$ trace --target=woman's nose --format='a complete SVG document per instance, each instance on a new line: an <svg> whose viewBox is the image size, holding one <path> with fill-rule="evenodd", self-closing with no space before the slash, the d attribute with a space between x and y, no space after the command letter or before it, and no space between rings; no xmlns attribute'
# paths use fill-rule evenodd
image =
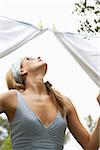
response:
<svg viewBox="0 0 100 150"><path fill-rule="evenodd" d="M37 59L40 59L42 57L38 56Z"/></svg>

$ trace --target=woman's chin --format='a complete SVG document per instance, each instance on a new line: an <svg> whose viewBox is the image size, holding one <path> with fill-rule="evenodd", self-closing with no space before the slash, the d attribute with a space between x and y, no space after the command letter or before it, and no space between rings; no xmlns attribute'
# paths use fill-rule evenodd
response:
<svg viewBox="0 0 100 150"><path fill-rule="evenodd" d="M46 73L48 68L48 64L46 62L45 64L45 73Z"/></svg>
<svg viewBox="0 0 100 150"><path fill-rule="evenodd" d="M42 72L45 72L43 74L45 75L47 71L48 66L47 63L46 63L42 61L41 60L41 64L38 65L40 66L38 66Z"/></svg>
<svg viewBox="0 0 100 150"><path fill-rule="evenodd" d="M48 68L48 64L46 63L44 64L45 74L46 74Z"/></svg>
<svg viewBox="0 0 100 150"><path fill-rule="evenodd" d="M48 66L47 62L46 64L45 62L46 69L47 71Z"/></svg>

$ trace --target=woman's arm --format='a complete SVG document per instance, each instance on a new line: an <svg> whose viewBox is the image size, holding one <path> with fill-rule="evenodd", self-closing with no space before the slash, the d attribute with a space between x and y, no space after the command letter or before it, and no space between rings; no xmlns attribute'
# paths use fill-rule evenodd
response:
<svg viewBox="0 0 100 150"><path fill-rule="evenodd" d="M99 146L99 120L98 120L97 124L93 132L90 137L90 139L87 146L85 150L98 150Z"/></svg>
<svg viewBox="0 0 100 150"><path fill-rule="evenodd" d="M0 113L4 112L4 104L3 104L5 100L6 96L5 94L0 94Z"/></svg>
<svg viewBox="0 0 100 150"><path fill-rule="evenodd" d="M68 127L71 132L80 145L85 149L83 150L97 150L98 146L99 148L98 138L99 134L98 136L98 126L96 127L92 135L91 136L81 123L77 114L76 110L71 101L67 98L67 101L69 101L70 107L67 117Z"/></svg>
<svg viewBox="0 0 100 150"><path fill-rule="evenodd" d="M87 148L84 150L92 150L93 147L93 150L97 150L100 146L100 145L99 141L100 143L99 138L100 138L99 135L99 131L100 127L99 129L100 124L100 120L99 118L96 126L92 134L91 134L89 142ZM97 100L100 106L100 94L98 94L97 99Z"/></svg>

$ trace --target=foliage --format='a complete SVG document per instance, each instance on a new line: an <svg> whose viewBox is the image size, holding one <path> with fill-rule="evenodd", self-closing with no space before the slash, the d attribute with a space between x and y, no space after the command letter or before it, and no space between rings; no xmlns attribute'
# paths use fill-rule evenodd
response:
<svg viewBox="0 0 100 150"><path fill-rule="evenodd" d="M9 133L10 135L10 130L8 122L8 120L1 117L0 118L0 150L11 150L11 145L10 138ZM4 132L5 131L7 132Z"/></svg>
<svg viewBox="0 0 100 150"><path fill-rule="evenodd" d="M5 119L1 117L0 118L0 127L8 129L7 130L9 135L10 131L9 126L7 119ZM0 135L2 133L0 130Z"/></svg>
<svg viewBox="0 0 100 150"><path fill-rule="evenodd" d="M12 150L11 146L10 137L11 136L7 136L4 141L0 148L0 150Z"/></svg>
<svg viewBox="0 0 100 150"><path fill-rule="evenodd" d="M96 121L93 120L91 115L88 115L88 116L84 118L86 122L88 128L91 133L96 125Z"/></svg>
<svg viewBox="0 0 100 150"><path fill-rule="evenodd" d="M89 0L81 0L77 3L75 3L75 10L73 11L74 15L76 13L79 19L79 28L77 30L80 34L80 32L83 33L88 33L95 34L100 33L100 0L93 0L95 1L91 0L93 1Z"/></svg>

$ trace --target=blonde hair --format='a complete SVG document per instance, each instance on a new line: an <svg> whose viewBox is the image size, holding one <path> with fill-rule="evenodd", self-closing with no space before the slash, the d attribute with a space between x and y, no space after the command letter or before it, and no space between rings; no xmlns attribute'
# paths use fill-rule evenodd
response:
<svg viewBox="0 0 100 150"><path fill-rule="evenodd" d="M51 94L53 98L53 101L56 107L61 113L63 117L66 116L66 109L68 105L66 102L65 97L60 93L49 85L45 83L47 89ZM11 73L11 72L10 68L6 74L6 80L7 86L9 90L14 89L20 90L21 92L21 90L25 90L25 85L23 84L17 83L13 77Z"/></svg>
<svg viewBox="0 0 100 150"><path fill-rule="evenodd" d="M15 89L19 90L23 89L24 91L25 87L24 84L17 83L13 77L11 71L11 70L10 68L6 74L6 80L7 86L9 90L11 89Z"/></svg>
<svg viewBox="0 0 100 150"><path fill-rule="evenodd" d="M56 106L61 113L64 118L68 112L68 109L67 109L69 105L68 100L67 102L68 98L66 97L65 99L65 96L64 96L59 92L52 87L49 87L49 89L53 97L54 97L53 100ZM66 99L67 99L67 100L66 101Z"/></svg>

